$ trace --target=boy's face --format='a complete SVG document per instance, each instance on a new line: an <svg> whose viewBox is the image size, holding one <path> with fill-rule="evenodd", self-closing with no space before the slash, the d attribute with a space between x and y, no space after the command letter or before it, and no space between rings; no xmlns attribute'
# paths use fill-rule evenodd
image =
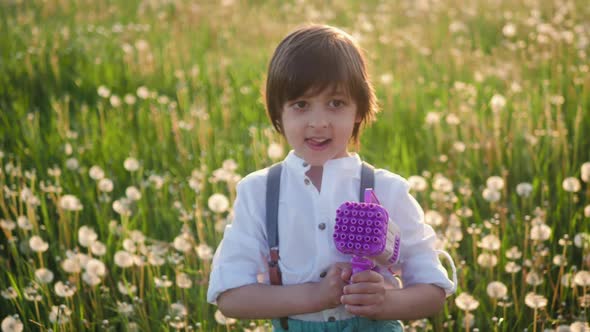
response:
<svg viewBox="0 0 590 332"><path fill-rule="evenodd" d="M361 121L360 116L357 115L357 106L353 99L341 89L334 89L329 87L315 95L306 94L296 99L285 102L282 109L282 124L283 132L290 146L295 150L295 154L313 166L321 166L329 160L348 156L347 146L352 134L355 124Z"/></svg>

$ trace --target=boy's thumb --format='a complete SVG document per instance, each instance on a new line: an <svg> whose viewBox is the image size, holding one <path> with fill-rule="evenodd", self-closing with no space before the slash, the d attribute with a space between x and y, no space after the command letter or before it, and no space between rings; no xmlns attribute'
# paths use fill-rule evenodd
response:
<svg viewBox="0 0 590 332"><path fill-rule="evenodd" d="M352 269L349 267L344 267L341 272L341 276L342 280L348 282L350 279L352 275Z"/></svg>

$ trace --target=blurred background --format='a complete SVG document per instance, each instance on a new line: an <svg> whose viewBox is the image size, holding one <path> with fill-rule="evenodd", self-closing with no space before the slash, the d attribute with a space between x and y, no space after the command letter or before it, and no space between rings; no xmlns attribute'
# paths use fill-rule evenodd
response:
<svg viewBox="0 0 590 332"><path fill-rule="evenodd" d="M408 1L199 1L165 0L137 1L7 0L0 2L0 311L3 331L57 331L108 330L117 331L202 330L269 331L267 321L238 321L225 317L205 300L212 255L231 219L236 184L244 175L283 159L289 148L271 128L265 114L262 94L268 60L279 41L293 28L309 22L336 25L354 36L364 49L382 110L376 121L363 132L359 153L366 161L409 178L413 193L425 211L425 219L439 234L438 246L450 252L459 268L459 286L441 314L426 320L404 322L408 331L448 330L511 331L587 331L590 300L590 138L590 7L585 0L452 1L432 0Z"/></svg>

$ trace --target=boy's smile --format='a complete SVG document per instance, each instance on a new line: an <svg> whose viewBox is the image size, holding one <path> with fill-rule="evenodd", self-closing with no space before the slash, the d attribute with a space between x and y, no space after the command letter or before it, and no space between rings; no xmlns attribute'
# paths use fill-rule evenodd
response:
<svg viewBox="0 0 590 332"><path fill-rule="evenodd" d="M340 90L328 87L319 93L312 95L308 93L296 99L285 102L282 111L282 125L284 134L291 147L295 150L295 154L313 166L321 166L328 160L349 156L347 149L355 124L360 122L360 117L357 116L357 106L353 99Z"/></svg>

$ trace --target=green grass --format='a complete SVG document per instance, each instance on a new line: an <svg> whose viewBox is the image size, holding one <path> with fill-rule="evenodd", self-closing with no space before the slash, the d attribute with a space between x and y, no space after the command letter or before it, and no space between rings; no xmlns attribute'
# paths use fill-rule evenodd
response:
<svg viewBox="0 0 590 332"><path fill-rule="evenodd" d="M465 317L482 331L541 330L588 320L588 285L561 286L561 277L589 270L590 244L588 238L579 247L570 242L588 231L590 186L581 180L583 163L590 161L590 104L588 7L583 0L560 5L517 1L508 3L446 1L425 6L413 2L227 1L228 6L212 3L115 1L65 1L13 1L0 3L0 186L0 219L4 220L0 237L0 291L15 290L16 298L0 297L0 313L19 316L26 330L152 330L180 329L239 330L264 325L263 321L240 321L223 327L214 319L215 308L204 301L210 261L194 249L216 248L229 212L215 213L208 208L208 197L217 192L235 198L235 180L214 180L214 173L230 158L238 165L232 176L242 176L274 162L265 153L270 142L286 143L268 125L261 95L269 56L282 37L299 24L311 21L339 26L358 38L369 59L369 68L382 109L377 120L362 134L360 155L369 162L407 177L421 174L430 185L425 192L413 192L425 210L437 210L445 221L434 228L460 267L458 293L448 299L443 313L427 321L404 322L421 330L462 330ZM107 271L97 286L86 285L81 272L67 272L61 264L69 256L90 251L79 244L78 228L84 224L93 228L106 250L103 256L92 255L104 263ZM137 256L148 263L124 269L115 264L115 254L136 229L147 238L137 242ZM488 177L496 175L504 179L500 200L491 203L482 197ZM115 211L112 203L125 197L129 185L141 191L141 199L127 204L131 212L127 217ZM113 183L113 192L101 192L88 170L97 165ZM469 317L454 300L462 293L471 294L480 304ZM64 304L71 312L70 321L61 325L49 320L52 307ZM485 289L491 281L502 281L508 288L507 299L492 299ZM75 195L84 209L70 213L59 206L61 196ZM500 249L491 252L477 245L482 238L492 233L500 239ZM72 297L60 297L53 284L66 280L78 288ZM547 224L552 232L547 240L533 240L530 229L537 224ZM547 305L535 311L524 300L529 291L545 297ZM36 234L49 244L47 252L34 253L27 242ZM54 272L50 284L36 283L34 272L42 266ZM440 194L433 186L437 175L452 182L453 190ZM568 177L577 178L582 187L576 192L566 192L561 183ZM483 267L477 257L486 251L498 258L495 267ZM505 97L506 107L494 113L489 102L495 94ZM173 241L184 231L191 250L177 251ZM529 181L534 188L527 198L517 194L516 185ZM119 293L117 283L124 280L138 289L133 295ZM140 162L138 171L127 171L123 162L131 156ZM174 280L183 271L193 284L183 289ZM159 289L153 278L166 275L173 285ZM505 36L501 30L507 22L516 25L516 36ZM526 281L533 271L541 275L544 283L535 286ZM185 305L187 316L171 313L173 302ZM514 260L522 269L513 275L505 271L505 265ZM523 256L512 260L505 255L514 246ZM42 299L36 303L24 294L35 289ZM133 304L133 311L125 316L119 303ZM568 263L563 268L553 263L558 254ZM451 232L461 232L461 240L448 241ZM147 98L140 97L142 89L150 91ZM440 120L427 123L435 112ZM166 249L158 255L157 244ZM165 259L160 266L153 257Z"/></svg>

